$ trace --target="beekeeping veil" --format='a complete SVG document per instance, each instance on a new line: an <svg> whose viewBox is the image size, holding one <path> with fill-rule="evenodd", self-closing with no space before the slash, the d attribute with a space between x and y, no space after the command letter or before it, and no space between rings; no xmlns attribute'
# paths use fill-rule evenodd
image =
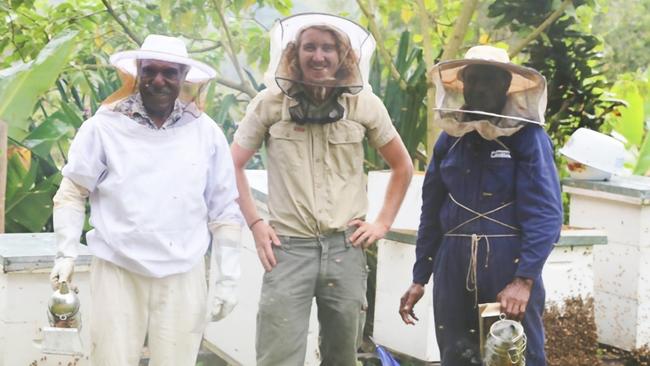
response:
<svg viewBox="0 0 650 366"><path fill-rule="evenodd" d="M468 50L464 59L441 62L433 67L431 74L436 90L435 120L437 125L449 134L458 137L475 130L485 139L491 140L501 136L512 135L525 125L531 123L544 125L544 112L546 108L547 99L546 80L540 73L533 69L516 65L510 62L508 55L505 50L489 46L475 46ZM494 113L478 110L471 110L467 107L464 95L464 88L463 73L469 65L492 65L510 73L512 77L509 88L506 93L506 101L501 113ZM485 117L478 120L471 120L466 117L468 113Z"/></svg>
<svg viewBox="0 0 650 366"><path fill-rule="evenodd" d="M185 103L195 102L199 110L204 109L201 99L203 88L207 83L216 76L216 71L211 67L199 61L189 58L185 43L179 38L153 34L146 37L140 49L119 52L114 54L110 57L110 62L117 70L123 86L101 103L108 106L137 92L137 60L149 59L176 63L185 65L189 68L179 96L180 100Z"/></svg>
<svg viewBox="0 0 650 366"><path fill-rule="evenodd" d="M371 57L375 48L375 40L366 29L351 21L341 17L319 13L304 13L285 18L276 22L270 32L270 65L265 75L265 83L271 89L285 94L290 97L290 113L294 121L301 123L324 123L333 122L341 118L345 112L337 100L342 93L356 94L365 88L369 88L368 79ZM334 49L328 46L333 41Z"/></svg>

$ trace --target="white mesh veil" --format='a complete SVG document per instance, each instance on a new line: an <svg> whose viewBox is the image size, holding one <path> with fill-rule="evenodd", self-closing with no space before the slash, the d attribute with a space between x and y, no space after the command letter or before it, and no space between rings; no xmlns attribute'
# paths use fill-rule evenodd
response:
<svg viewBox="0 0 650 366"><path fill-rule="evenodd" d="M364 88L369 88L368 79L371 58L376 44L371 34L364 28L356 23L341 17L322 13L304 13L285 18L276 22L270 32L270 63L264 78L268 88L290 94L291 88L298 84L313 85L328 87L346 87L350 93L357 93ZM306 30L313 27L322 30L327 30L337 41L339 63L332 77L317 81L305 81L297 65L290 65L296 60L295 54L290 54L297 46L298 37Z"/></svg>
<svg viewBox="0 0 650 366"><path fill-rule="evenodd" d="M467 112L462 110L465 103L463 92L464 88L461 71L468 65L480 64L497 66L511 73L512 79L507 95L506 103L501 114L495 115L480 111L475 111L488 117L503 117L497 122L503 127L511 127L519 125L523 122L543 125L545 121L544 116L547 100L546 80L539 72L533 69L516 65L509 62L494 61L487 59L475 59L468 58L460 60L456 60L439 63L431 71L432 80L436 88L436 104L434 109L438 112L437 118L455 117L459 112ZM478 46L486 48L488 46Z"/></svg>

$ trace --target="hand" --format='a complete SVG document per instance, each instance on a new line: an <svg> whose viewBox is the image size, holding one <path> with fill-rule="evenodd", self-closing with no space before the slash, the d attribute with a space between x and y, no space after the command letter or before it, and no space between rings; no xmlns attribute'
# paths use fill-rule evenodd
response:
<svg viewBox="0 0 650 366"><path fill-rule="evenodd" d="M272 245L280 246L281 244L279 239L273 228L264 221L260 221L251 228L255 241L257 253L260 261L266 271L269 272L277 265L277 262L273 252Z"/></svg>
<svg viewBox="0 0 650 366"><path fill-rule="evenodd" d="M69 257L62 257L56 259L53 267L49 277L53 290L58 290L61 282L66 282L69 284L71 283L72 277L74 270L74 259ZM70 289L74 290L74 287Z"/></svg>
<svg viewBox="0 0 650 366"><path fill-rule="evenodd" d="M389 230L390 227L377 222L371 223L358 219L355 219L348 223L348 226L356 226L358 227L354 233L348 238L354 247L361 245L364 249L370 247L375 242L380 239L382 239Z"/></svg>
<svg viewBox="0 0 650 366"><path fill-rule="evenodd" d="M506 314L507 318L519 321L523 320L533 284L533 280L531 279L519 277L515 277L515 279L509 284L497 295L496 299L501 305L501 312Z"/></svg>
<svg viewBox="0 0 650 366"><path fill-rule="evenodd" d="M212 301L211 320L214 321L218 321L224 318L236 307L237 303L237 299L236 290L235 286L229 286L218 284L216 284Z"/></svg>
<svg viewBox="0 0 650 366"><path fill-rule="evenodd" d="M416 303L421 299L424 294L425 290L423 285L415 283L410 285L410 286L401 298L400 301L400 306L399 313L404 323L407 324L415 325L416 321L419 321L415 314L413 309Z"/></svg>

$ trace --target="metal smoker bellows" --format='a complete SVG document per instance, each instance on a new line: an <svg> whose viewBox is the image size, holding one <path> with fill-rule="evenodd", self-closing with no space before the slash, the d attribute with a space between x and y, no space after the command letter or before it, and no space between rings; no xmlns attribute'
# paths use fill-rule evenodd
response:
<svg viewBox="0 0 650 366"><path fill-rule="evenodd" d="M525 355L527 339L522 324L516 321L505 319L505 315L501 314L500 319L491 325L484 347L484 362L485 366L525 366L526 362Z"/></svg>
<svg viewBox="0 0 650 366"><path fill-rule="evenodd" d="M79 299L74 291L71 291L67 282L61 282L59 289L53 293L49 301L48 308L48 317L51 327L68 328L81 328L80 320L78 316L80 305Z"/></svg>
<svg viewBox="0 0 650 366"><path fill-rule="evenodd" d="M68 282L61 282L59 289L53 293L49 301L47 312L50 327L43 327L42 353L50 354L73 355L83 355L83 349L79 332L81 328L80 302L76 292L71 290Z"/></svg>

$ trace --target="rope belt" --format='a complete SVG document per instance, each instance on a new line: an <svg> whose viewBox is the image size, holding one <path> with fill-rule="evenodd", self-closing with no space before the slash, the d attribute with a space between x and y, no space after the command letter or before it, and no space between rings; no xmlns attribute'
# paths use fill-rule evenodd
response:
<svg viewBox="0 0 650 366"><path fill-rule="evenodd" d="M466 287L467 291L474 292L475 304L476 308L478 305L477 277L478 248L481 240L485 238L486 246L486 253L485 268L488 268L490 245L489 238L510 237L517 237L519 233L505 234L475 234L456 233L454 232L467 224L476 220L483 218L510 229L519 232L519 228L500 221L489 216L491 214L501 210L514 204L513 200L487 212L481 213L466 206L457 201L450 193L449 195L451 201L465 210L475 215L469 219L461 223L448 231L444 236L453 237L467 237L471 238L471 246L470 261L468 267L466 278Z"/></svg>

